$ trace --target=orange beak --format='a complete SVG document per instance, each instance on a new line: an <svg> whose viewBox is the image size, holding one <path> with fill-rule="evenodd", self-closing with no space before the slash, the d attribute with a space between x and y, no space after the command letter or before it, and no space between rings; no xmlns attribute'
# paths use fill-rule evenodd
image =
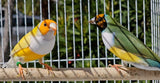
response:
<svg viewBox="0 0 160 83"><path fill-rule="evenodd" d="M57 27L58 26L54 23L50 23L50 26L49 24L50 30L51 28L54 32L54 35L56 35Z"/></svg>

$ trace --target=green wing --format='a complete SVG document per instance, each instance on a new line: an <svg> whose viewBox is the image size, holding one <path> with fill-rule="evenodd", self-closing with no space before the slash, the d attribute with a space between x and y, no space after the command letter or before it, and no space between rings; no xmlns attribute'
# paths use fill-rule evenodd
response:
<svg viewBox="0 0 160 83"><path fill-rule="evenodd" d="M115 43L114 47L115 46L126 51L134 54L140 57L145 58L146 58L158 61L159 63L160 61L160 57L156 54L149 48L145 45L134 35L130 32L124 27L117 22L112 18L110 16L106 16L107 24L107 28L108 29L104 30L114 34L115 38L114 41L115 39Z"/></svg>

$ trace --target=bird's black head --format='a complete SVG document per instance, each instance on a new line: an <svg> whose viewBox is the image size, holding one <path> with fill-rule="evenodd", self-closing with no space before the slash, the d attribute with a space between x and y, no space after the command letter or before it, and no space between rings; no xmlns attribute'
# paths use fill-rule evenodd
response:
<svg viewBox="0 0 160 83"><path fill-rule="evenodd" d="M92 18L89 22L92 24L94 24L98 26L100 30L104 30L107 26L107 21L105 19L105 15L104 14L100 14Z"/></svg>

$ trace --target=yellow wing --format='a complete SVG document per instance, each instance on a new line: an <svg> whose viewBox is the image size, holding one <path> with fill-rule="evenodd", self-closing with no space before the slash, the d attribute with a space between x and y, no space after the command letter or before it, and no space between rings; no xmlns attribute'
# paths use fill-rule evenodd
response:
<svg viewBox="0 0 160 83"><path fill-rule="evenodd" d="M21 39L15 46L11 52L10 56L14 56L15 53L25 48L28 48L30 46L30 42L31 36L35 36L38 29L37 25L33 30L29 32L24 36L21 38Z"/></svg>
<svg viewBox="0 0 160 83"><path fill-rule="evenodd" d="M144 64L144 61L143 61L137 56L136 55L129 52L127 52L121 49L117 48L113 46L113 48L112 46L109 50L118 57L123 60L131 62L141 63Z"/></svg>
<svg viewBox="0 0 160 83"><path fill-rule="evenodd" d="M13 55L20 50L24 49L25 48L29 47L30 43L30 36L31 36L30 32L28 33L24 36L22 38L15 46L12 50L10 56L14 56Z"/></svg>
<svg viewBox="0 0 160 83"><path fill-rule="evenodd" d="M46 55L40 55L36 53L35 53L28 47L23 49L22 49L15 53L14 56L17 56L23 58L23 62L26 62L36 60L41 58L45 56Z"/></svg>

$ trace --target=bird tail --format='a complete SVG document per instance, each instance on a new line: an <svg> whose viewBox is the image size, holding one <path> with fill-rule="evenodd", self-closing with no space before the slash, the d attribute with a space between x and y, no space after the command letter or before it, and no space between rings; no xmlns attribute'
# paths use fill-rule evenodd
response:
<svg viewBox="0 0 160 83"><path fill-rule="evenodd" d="M2 68L16 68L17 67L15 62L14 58L11 57L8 62L2 65Z"/></svg>

